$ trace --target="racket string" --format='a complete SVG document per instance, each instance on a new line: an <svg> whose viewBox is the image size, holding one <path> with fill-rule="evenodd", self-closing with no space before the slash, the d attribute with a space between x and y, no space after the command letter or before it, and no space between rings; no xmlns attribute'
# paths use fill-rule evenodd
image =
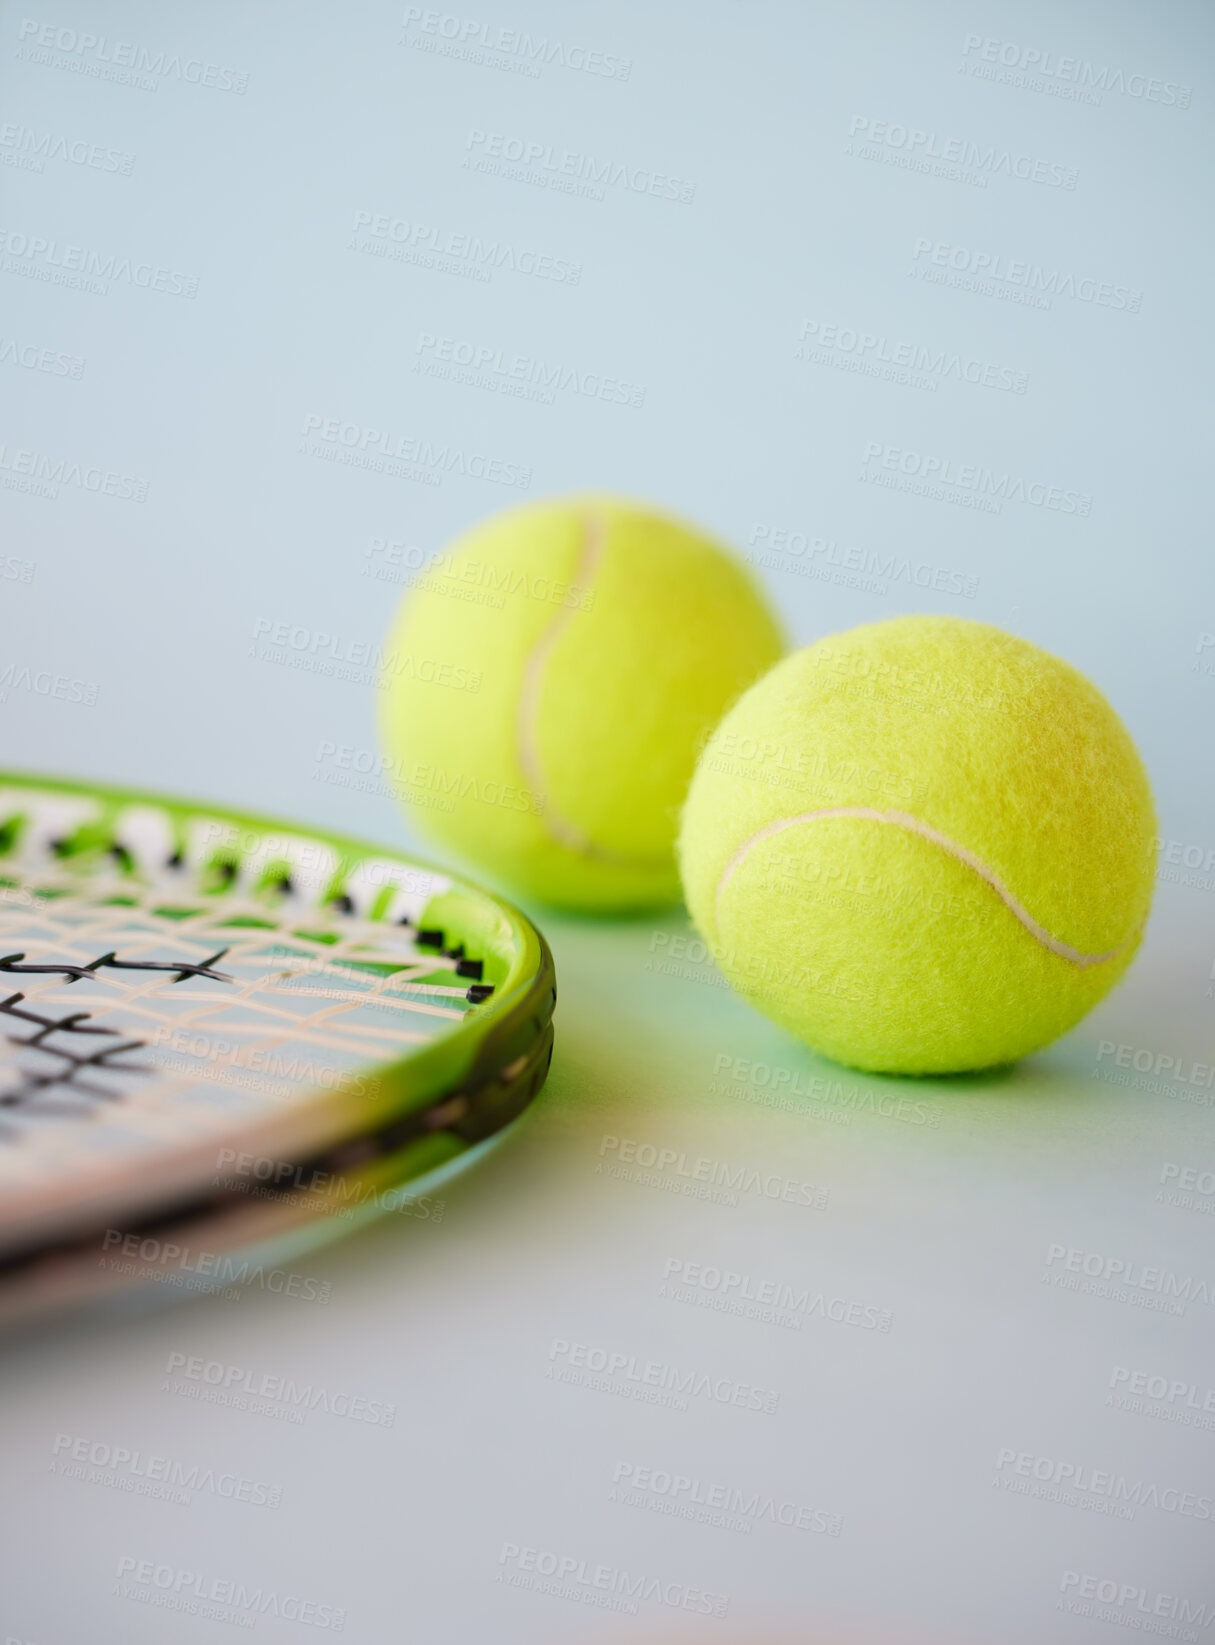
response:
<svg viewBox="0 0 1215 1645"><path fill-rule="evenodd" d="M112 1060L143 1047L143 1041L122 1038L117 1030L97 1025L84 1026L89 1013L77 1013L61 1018L44 1017L39 1013L22 1009L23 994L17 993L0 1002L0 1014L36 1026L36 1032L26 1036L6 1035L7 1042L22 1049L40 1052L57 1060L58 1066L44 1070L18 1069L19 1083L0 1093L0 1109L21 1107L50 1088L57 1087L90 1097L112 1098L115 1093L81 1078L84 1070L97 1069L107 1072L130 1072L146 1074L150 1071L142 1064ZM68 1047L45 1043L52 1034L74 1034L115 1038L119 1044L100 1047L86 1056Z"/></svg>
<svg viewBox="0 0 1215 1645"><path fill-rule="evenodd" d="M317 1079L339 1081L353 1068L423 1041L463 1016L486 992L479 988L424 981L443 969L466 977L473 967L464 960L419 950L420 933L342 914L307 935L275 924L263 900L221 897L205 905L176 889L176 907L162 884L134 893L128 874L89 884L82 894L79 874L40 876L31 907L0 904L0 945L19 932L23 947L0 957L0 972L19 975L25 991L8 1002L7 1016L30 1023L35 1033L6 1037L19 1054L54 1058L53 1068L17 1067L15 1083L0 1091L0 1108L59 1110L63 1095L101 1101L115 1094L86 1076L88 1070L160 1074L140 1087L147 1106L154 1109L196 1085L239 1085L242 1065L269 1069L279 1098ZM107 1047L86 1057L62 1042L71 1033L117 1033L85 1020L95 1012L119 1011L163 1051L156 1068L113 1060L118 1048ZM84 1010L57 1017L33 1012L19 1002L39 1001L52 1010L67 987ZM332 1065L318 1070L313 1060L273 1056L300 1047L326 1056ZM150 1040L130 1039L122 1043L123 1055L149 1046ZM384 1024L366 1021L370 1011L387 1013ZM123 920L122 941L115 943L115 916Z"/></svg>

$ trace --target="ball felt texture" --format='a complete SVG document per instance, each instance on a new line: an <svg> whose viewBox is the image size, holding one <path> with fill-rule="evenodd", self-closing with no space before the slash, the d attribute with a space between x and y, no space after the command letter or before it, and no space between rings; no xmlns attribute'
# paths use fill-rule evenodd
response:
<svg viewBox="0 0 1215 1645"><path fill-rule="evenodd" d="M404 600L385 652L386 688L381 697L382 739L396 789L420 828L519 892L557 906L603 912L660 905L680 896L674 846L680 810L700 747L725 710L784 650L780 631L750 575L724 549L680 521L607 496L583 496L509 509L468 531L422 574Z"/></svg>
<svg viewBox="0 0 1215 1645"><path fill-rule="evenodd" d="M731 983L774 1020L837 1061L873 1071L928 1074L977 1070L1009 1062L1055 1039L1087 1013L1125 972L1140 942L1152 898L1156 822L1147 776L1128 733L1100 691L1067 663L995 627L956 618L919 616L862 626L791 654L747 692L721 722L698 763L682 818L679 849L687 906Z"/></svg>

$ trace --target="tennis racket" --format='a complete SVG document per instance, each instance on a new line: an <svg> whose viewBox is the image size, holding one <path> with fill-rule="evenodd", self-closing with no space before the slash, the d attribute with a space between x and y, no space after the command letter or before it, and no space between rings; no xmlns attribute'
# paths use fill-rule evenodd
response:
<svg viewBox="0 0 1215 1645"><path fill-rule="evenodd" d="M551 1059L555 977L546 941L517 910L475 886L396 852L208 806L86 785L0 773L0 1325L145 1281L180 1290L229 1284L413 1197L515 1118L542 1086Z"/></svg>

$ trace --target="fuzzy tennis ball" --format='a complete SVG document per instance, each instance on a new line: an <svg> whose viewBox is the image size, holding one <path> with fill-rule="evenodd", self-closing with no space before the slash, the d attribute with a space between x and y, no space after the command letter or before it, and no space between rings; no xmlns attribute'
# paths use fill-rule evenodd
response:
<svg viewBox="0 0 1215 1645"><path fill-rule="evenodd" d="M1151 903L1156 825L1148 778L1125 727L1097 689L1067 663L994 627L967 620L922 616L862 626L790 655L747 692L718 726L698 764L682 819L679 856L689 910L731 983L776 1021L837 1061L876 1071L929 1074L973 1070L1009 1062L1053 1040L1080 1020L1123 975L1138 947Z"/></svg>
<svg viewBox="0 0 1215 1645"><path fill-rule="evenodd" d="M784 650L776 623L748 574L725 550L686 524L635 504L596 495L512 508L471 529L421 574L404 600L384 654L382 743L397 792L420 827L519 891L554 905L600 911L661 904L680 895L674 848L679 813L700 747L725 708Z"/></svg>

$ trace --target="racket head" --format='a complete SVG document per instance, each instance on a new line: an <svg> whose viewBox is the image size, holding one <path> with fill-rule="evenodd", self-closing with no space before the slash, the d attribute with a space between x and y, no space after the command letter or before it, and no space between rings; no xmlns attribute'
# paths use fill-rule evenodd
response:
<svg viewBox="0 0 1215 1645"><path fill-rule="evenodd" d="M8 1278L49 1253L93 1246L108 1230L152 1227L167 1216L231 1230L228 1243L296 1228L343 1205L313 1189L260 1207L222 1175L224 1163L268 1161L294 1181L402 1183L482 1141L515 1117L542 1085L549 1061L555 985L551 955L541 935L517 909L469 882L395 850L230 809L86 783L0 772L0 1264Z"/></svg>

